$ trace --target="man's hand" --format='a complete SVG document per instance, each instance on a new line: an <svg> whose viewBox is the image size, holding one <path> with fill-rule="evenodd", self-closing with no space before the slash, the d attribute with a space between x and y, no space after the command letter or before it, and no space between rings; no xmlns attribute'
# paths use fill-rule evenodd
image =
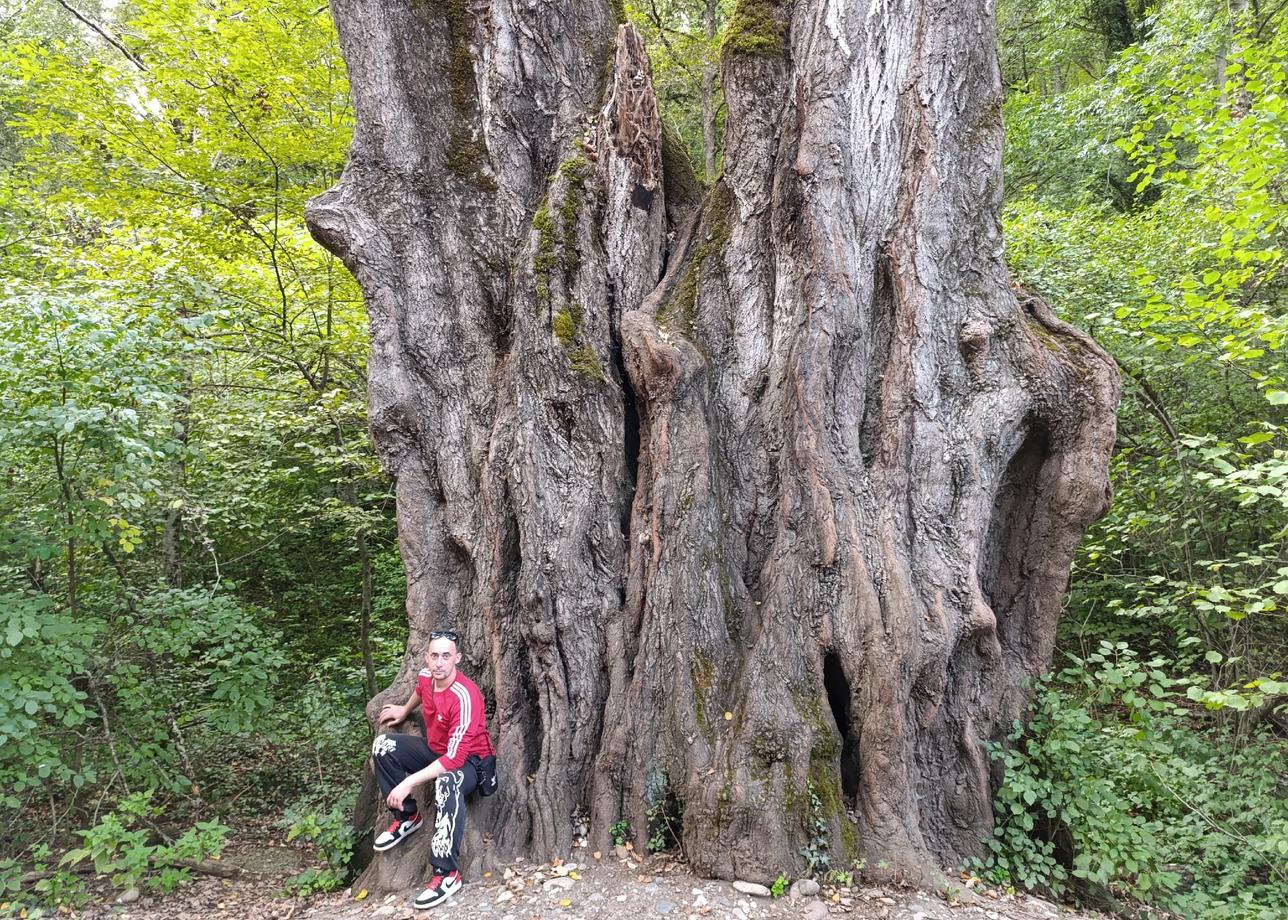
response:
<svg viewBox="0 0 1288 920"><path fill-rule="evenodd" d="M411 794L412 786L405 780L392 789L386 800L388 806L393 809L398 810L402 809L403 801Z"/></svg>
<svg viewBox="0 0 1288 920"><path fill-rule="evenodd" d="M378 723L383 726L394 726L406 720L408 713L406 707L392 704L386 704L382 709L378 717Z"/></svg>

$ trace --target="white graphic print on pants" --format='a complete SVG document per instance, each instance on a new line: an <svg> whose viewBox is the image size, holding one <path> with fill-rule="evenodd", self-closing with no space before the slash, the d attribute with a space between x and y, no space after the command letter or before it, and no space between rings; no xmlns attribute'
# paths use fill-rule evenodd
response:
<svg viewBox="0 0 1288 920"><path fill-rule="evenodd" d="M453 784L458 786L463 778L463 770L439 776L435 785L437 812L434 835L431 844L432 854L440 858L447 858L451 854L459 800L454 794ZM452 808L445 807L450 798L452 802Z"/></svg>
<svg viewBox="0 0 1288 920"><path fill-rule="evenodd" d="M396 749L396 741L394 738L381 734L374 739L371 751L373 756L382 756L391 752Z"/></svg>

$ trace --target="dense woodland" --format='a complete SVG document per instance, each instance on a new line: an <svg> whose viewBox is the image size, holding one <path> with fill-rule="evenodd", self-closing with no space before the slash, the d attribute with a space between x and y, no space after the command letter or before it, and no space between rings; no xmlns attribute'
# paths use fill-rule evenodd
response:
<svg viewBox="0 0 1288 920"><path fill-rule="evenodd" d="M270 833L314 840L331 862L292 883L302 893L345 884L352 837L348 822L370 733L362 706L398 672L409 633L391 487L377 463L366 424L367 318L353 277L308 236L304 204L337 180L353 128L349 86L327 7L287 0L241 5L212 0L0 3L0 827L0 912L82 903L87 863L119 885L172 889L186 876L181 862L217 852L230 833ZM997 10L1006 123L1004 227L1011 272L1114 355L1123 376L1110 512L1090 530L1076 558L1052 673L1040 684L1028 721L994 749L996 830L987 858L967 867L984 878L1126 911L1270 920L1288 900L1288 472L1284 245L1288 35L1278 3L1210 0L1001 0ZM737 22L763 13L766 0L629 0L624 11L646 39L664 123L706 184L720 175L725 112L718 59L751 34ZM815 874L858 870L822 845L804 856Z"/></svg>

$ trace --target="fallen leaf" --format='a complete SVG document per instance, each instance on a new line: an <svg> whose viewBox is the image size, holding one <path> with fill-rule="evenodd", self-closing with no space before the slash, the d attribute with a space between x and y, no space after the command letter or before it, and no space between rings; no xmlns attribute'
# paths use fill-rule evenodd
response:
<svg viewBox="0 0 1288 920"><path fill-rule="evenodd" d="M594 859L598 861L603 857L601 851L596 851L592 854Z"/></svg>
<svg viewBox="0 0 1288 920"><path fill-rule="evenodd" d="M363 889L355 896L355 900L363 900L368 897L369 893L367 889Z"/></svg>
<svg viewBox="0 0 1288 920"><path fill-rule="evenodd" d="M565 908L571 906L572 902L570 899L565 898L560 900L560 906Z"/></svg>
<svg viewBox="0 0 1288 920"><path fill-rule="evenodd" d="M578 872L574 870L569 872L569 877L575 880L580 880L581 876Z"/></svg>
<svg viewBox="0 0 1288 920"><path fill-rule="evenodd" d="M724 712L724 720L729 721L733 719L733 714L729 711Z"/></svg>

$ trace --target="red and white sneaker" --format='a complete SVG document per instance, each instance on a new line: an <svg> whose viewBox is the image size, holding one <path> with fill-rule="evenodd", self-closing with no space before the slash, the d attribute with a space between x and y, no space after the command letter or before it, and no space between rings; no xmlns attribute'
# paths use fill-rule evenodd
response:
<svg viewBox="0 0 1288 920"><path fill-rule="evenodd" d="M423 822L421 814L417 813L408 819L402 820L395 818L386 830L377 836L373 844L374 850L378 852L390 849L400 843L404 838L420 828Z"/></svg>
<svg viewBox="0 0 1288 920"><path fill-rule="evenodd" d="M463 887L463 882L458 871L454 871L445 876L435 875L430 882L428 887L417 896L413 902L413 906L418 909L426 909L434 907L446 901Z"/></svg>

